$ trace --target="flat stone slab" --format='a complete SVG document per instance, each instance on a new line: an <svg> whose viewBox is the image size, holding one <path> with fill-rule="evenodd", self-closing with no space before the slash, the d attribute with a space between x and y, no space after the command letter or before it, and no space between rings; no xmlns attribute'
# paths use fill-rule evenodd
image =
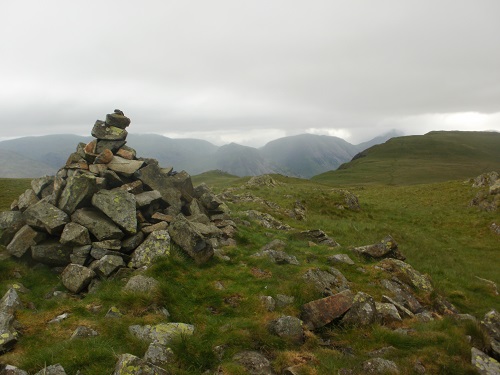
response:
<svg viewBox="0 0 500 375"><path fill-rule="evenodd" d="M60 235L65 226L69 221L69 217L65 212L44 200L42 200L26 209L24 216L27 224L46 231L52 235Z"/></svg>
<svg viewBox="0 0 500 375"><path fill-rule="evenodd" d="M350 309L353 303L354 296L350 289L337 294L317 300L312 301L302 306L301 318L307 328L312 329L316 329L322 327L336 319L339 318Z"/></svg>
<svg viewBox="0 0 500 375"><path fill-rule="evenodd" d="M108 168L113 171L121 174L128 177L132 176L133 174L143 166L144 162L137 160L129 160L115 155L111 161L107 165Z"/></svg>
<svg viewBox="0 0 500 375"><path fill-rule="evenodd" d="M71 217L72 221L77 223L85 227L100 241L112 239L120 239L125 235L116 224L104 214L96 209L88 208L83 208L74 212Z"/></svg>
<svg viewBox="0 0 500 375"><path fill-rule="evenodd" d="M136 201L134 195L123 190L115 189L117 190L102 190L94 194L92 198L92 205L97 208L112 220L116 224L128 234L134 234L137 232Z"/></svg>
<svg viewBox="0 0 500 375"><path fill-rule="evenodd" d="M166 256L170 254L170 236L168 230L159 230L151 233L142 244L139 245L133 253L128 266L132 268L138 268L151 265L155 258L162 256Z"/></svg>

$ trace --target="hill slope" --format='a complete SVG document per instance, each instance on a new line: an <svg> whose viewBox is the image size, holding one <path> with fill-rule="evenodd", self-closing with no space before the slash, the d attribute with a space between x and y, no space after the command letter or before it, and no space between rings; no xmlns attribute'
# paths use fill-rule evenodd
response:
<svg viewBox="0 0 500 375"><path fill-rule="evenodd" d="M318 182L336 184L359 184L363 183L404 184L429 183L468 178L486 172L497 169L500 162L500 133L488 132L434 131L421 136L410 136L393 138L383 144L374 146L360 153L350 162L340 166L338 170L318 175L312 178Z"/></svg>

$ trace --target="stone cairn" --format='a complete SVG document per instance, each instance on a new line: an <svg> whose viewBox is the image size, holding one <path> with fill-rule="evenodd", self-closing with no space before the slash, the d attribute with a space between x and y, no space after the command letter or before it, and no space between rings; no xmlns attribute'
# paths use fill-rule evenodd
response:
<svg viewBox="0 0 500 375"><path fill-rule="evenodd" d="M209 260L218 246L235 244L232 238L236 226L230 217L229 208L203 184L194 189L189 174L184 171L177 173L171 168L161 168L156 159L138 158L134 149L126 146L127 128L131 121L119 109L108 115L105 121L97 120L91 134L95 139L87 144L80 143L56 175L31 180L31 189L26 190L11 206L11 211L0 213L0 227L3 231L0 240L11 256L59 268L63 284L73 293L85 291L92 280L110 277L121 268L138 268L150 266L157 257L169 255L173 242L199 264Z"/></svg>

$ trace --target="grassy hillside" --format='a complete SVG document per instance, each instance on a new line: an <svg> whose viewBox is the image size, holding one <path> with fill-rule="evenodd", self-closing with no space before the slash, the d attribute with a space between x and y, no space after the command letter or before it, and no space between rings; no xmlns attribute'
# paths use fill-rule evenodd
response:
<svg viewBox="0 0 500 375"><path fill-rule="evenodd" d="M500 133L490 132L431 132L422 136L410 136L393 138L383 144L374 146L364 151L354 160L341 166L337 170L324 173L313 177L313 181L330 184L384 184L395 185L428 183L469 178L489 171L498 169L500 164Z"/></svg>
<svg viewBox="0 0 500 375"><path fill-rule="evenodd" d="M363 328L342 328L332 324L307 337L302 346L268 333L267 322L282 315L299 316L301 304L323 296L303 282L302 275L310 268L328 269L327 256L346 252L356 262L356 266L336 265L351 283L353 291L364 290L379 300L381 296L377 284L381 276L374 263L354 256L349 248L377 242L388 234L392 235L412 267L431 276L434 286L462 311L480 318L493 307L498 307L498 296L476 276L500 283L497 258L499 238L488 229L499 213L479 211L467 205L478 190L460 181L404 186L385 186L374 184L349 188L359 198L361 212L338 208L338 189L308 180L273 176L280 185L273 187L246 186L246 180L216 171L194 177L195 183L206 182L218 192L233 186L232 194L253 196L243 203L228 203L235 217L248 221L240 212L254 208L271 214L294 228L291 232L264 228L253 222L238 225L237 246L224 248L224 252L230 259L226 261L215 258L203 266L196 266L191 260L174 250L171 256L158 262L145 273L161 282L160 291L155 295L139 297L122 292L123 282L120 278L104 282L96 292L80 298L70 297L44 298L55 290L64 290L57 275L44 268L32 269L22 263L9 259L0 262L0 293L4 293L13 281L22 282L30 291L20 298L32 302L36 309L23 309L17 318L24 328L22 337L13 351L0 355L0 362L15 364L33 374L46 364L61 363L70 375L79 370L88 375L112 373L117 354L128 352L142 357L147 346L129 334L128 326L134 324L154 324L165 319L153 306L166 306L171 314L170 321L195 324L195 336L176 341L171 347L176 355L175 363L168 370L173 374L200 374L207 370L213 372L220 366L223 374L243 374L242 369L231 360L234 354L242 350L258 350L271 359L274 370L279 374L288 366L303 364L301 375L336 374L340 368L359 368L360 363L371 357L368 352L390 346L395 348L383 357L396 362L403 374L414 374L415 361L420 361L429 374L471 374L469 334L476 345L483 338L477 325L437 316L433 322L423 323L413 319L387 327L376 324ZM264 258L252 257L261 247L275 238L286 242L285 251L299 260L300 266L274 264ZM314 246L295 235L298 231L320 228L342 245L337 248ZM7 194L0 196L0 207L7 208L12 197L24 191L27 181L5 179L0 181ZM289 305L270 312L263 307L259 295L291 295L296 299ZM101 333L98 337L82 340L67 340L74 329L83 323ZM285 214L298 200L306 209L306 218L300 221ZM47 321L64 312L72 314L63 323L48 325ZM125 314L119 319L105 318L105 314L113 306ZM394 332L397 328L410 329L407 335ZM222 355L218 356L215 347L223 347Z"/></svg>

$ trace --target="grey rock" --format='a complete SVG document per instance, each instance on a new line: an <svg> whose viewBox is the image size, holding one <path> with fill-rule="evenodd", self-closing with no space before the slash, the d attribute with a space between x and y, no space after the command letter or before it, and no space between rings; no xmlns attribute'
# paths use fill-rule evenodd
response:
<svg viewBox="0 0 500 375"><path fill-rule="evenodd" d="M19 211L5 211L0 213L0 245L6 246L11 242L15 235L25 224L24 215Z"/></svg>
<svg viewBox="0 0 500 375"><path fill-rule="evenodd" d="M131 278L124 287L124 291L145 294L150 294L154 293L158 290L159 286L159 282L153 278L142 275L136 275Z"/></svg>
<svg viewBox="0 0 500 375"><path fill-rule="evenodd" d="M383 294L382 298L382 302L387 303L389 303L395 306L398 311L398 312L403 319L406 318L414 318L415 316L412 312L401 304L397 302L391 298Z"/></svg>
<svg viewBox="0 0 500 375"><path fill-rule="evenodd" d="M430 293L434 290L428 276L424 275L417 271L410 265L400 260L389 258L383 260L378 263L378 267L379 267L394 275L399 279L408 285L420 291Z"/></svg>
<svg viewBox="0 0 500 375"><path fill-rule="evenodd" d="M130 122L131 122L129 118L123 115L123 113L115 113L111 114L107 114L105 123L107 126L111 126L116 127L122 129L124 129L129 126Z"/></svg>
<svg viewBox="0 0 500 375"><path fill-rule="evenodd" d="M106 166L106 170L100 172L100 177L101 175L103 179L104 178L107 188L120 188L124 183L123 181L117 173L113 170L107 169L109 164L107 165Z"/></svg>
<svg viewBox="0 0 500 375"><path fill-rule="evenodd" d="M181 171L181 172L174 174L171 178L173 186L180 191L182 199L187 202L191 202L194 196L194 188L192 183L191 176L185 171Z"/></svg>
<svg viewBox="0 0 500 375"><path fill-rule="evenodd" d="M63 211L44 200L42 200L27 208L24 213L24 216L26 223L36 229L44 230L52 235L60 235L64 227L69 221L69 216Z"/></svg>
<svg viewBox="0 0 500 375"><path fill-rule="evenodd" d="M273 262L277 264L287 264L298 265L300 264L296 257L290 255L283 251L279 250L275 250L269 249L271 250L264 250L254 254L254 256L261 257L266 256Z"/></svg>
<svg viewBox="0 0 500 375"><path fill-rule="evenodd" d="M389 303L382 303L376 302L375 304L377 315L378 320L380 320L382 324L388 324L394 322L398 322L402 321L401 317L397 309L393 304Z"/></svg>
<svg viewBox="0 0 500 375"><path fill-rule="evenodd" d="M493 309L487 312L481 322L481 325L485 328L489 335L489 336L498 341L500 341L500 314L497 310Z"/></svg>
<svg viewBox="0 0 500 375"><path fill-rule="evenodd" d="M157 366L131 354L123 354L118 357L118 359L113 375L168 375L167 371Z"/></svg>
<svg viewBox="0 0 500 375"><path fill-rule="evenodd" d="M88 174L83 174L69 177L66 181L66 185L61 193L57 207L71 215L77 209L84 206L88 206L94 193L97 191L97 181L95 176Z"/></svg>
<svg viewBox="0 0 500 375"><path fill-rule="evenodd" d="M254 210L249 210L243 212L249 219L257 222L257 223L265 228L271 229L286 230L290 230L291 228L290 226L279 221L269 214Z"/></svg>
<svg viewBox="0 0 500 375"><path fill-rule="evenodd" d="M96 145L95 154L99 154L103 152L105 149L109 149L114 155L122 146L124 146L126 142L125 140L114 141L106 140L97 140Z"/></svg>
<svg viewBox="0 0 500 375"><path fill-rule="evenodd" d="M123 316L123 315L119 309L114 306L112 306L107 312L105 316L107 318L115 319L120 318Z"/></svg>
<svg viewBox="0 0 500 375"><path fill-rule="evenodd" d="M24 193L19 196L18 200L17 205L20 211L24 212L28 207L38 202L40 200L32 189L27 189Z"/></svg>
<svg viewBox="0 0 500 375"><path fill-rule="evenodd" d="M60 242L63 244L67 244L77 246L90 245L91 241L89 232L87 228L77 223L73 222L70 222L65 225L60 238Z"/></svg>
<svg viewBox="0 0 500 375"><path fill-rule="evenodd" d="M296 317L290 316L283 316L270 322L268 328L271 333L283 338L291 341L295 343L302 343L304 340L304 334L302 326L302 321Z"/></svg>
<svg viewBox="0 0 500 375"><path fill-rule="evenodd" d="M173 214L175 215L179 213L181 209L181 192L175 187L173 179L162 172L159 166L154 164L151 164L139 170L136 174L138 179L151 189L159 191L162 197L162 199L166 204L170 206L170 210L169 214Z"/></svg>
<svg viewBox="0 0 500 375"><path fill-rule="evenodd" d="M96 249L117 250L117 251L121 249L121 241L117 239L110 239L112 240L107 240L96 242L92 242L92 248Z"/></svg>
<svg viewBox="0 0 500 375"><path fill-rule="evenodd" d="M168 231L164 230L159 230L151 233L141 245L139 245L133 253L128 266L132 268L139 268L145 266L150 266L155 259L161 256L166 256L170 254L170 236Z"/></svg>
<svg viewBox="0 0 500 375"><path fill-rule="evenodd" d="M54 176L43 176L45 177L36 178L30 181L32 189L36 195L40 198L42 198L41 194L43 190L47 188L48 186L53 185L55 178Z"/></svg>
<svg viewBox="0 0 500 375"><path fill-rule="evenodd" d="M79 293L89 285L91 281L96 275L94 271L86 267L80 265L74 264L69 264L64 270L61 275L61 280L64 286L73 293Z"/></svg>
<svg viewBox="0 0 500 375"><path fill-rule="evenodd" d="M355 264L350 257L346 254L335 254L337 255L330 256L327 258L328 262L334 264L342 264L353 265Z"/></svg>
<svg viewBox="0 0 500 375"><path fill-rule="evenodd" d="M128 134L126 130L113 126L108 126L104 121L97 120L91 132L91 135L99 140L103 140L120 141L125 140Z"/></svg>
<svg viewBox="0 0 500 375"><path fill-rule="evenodd" d="M176 338L183 336L189 336L193 335L195 328L193 325L182 323L162 323L155 325L146 325L142 326L138 325L129 326L129 332L136 337L141 340L149 342L156 342L162 345L167 345L170 343Z"/></svg>
<svg viewBox="0 0 500 375"><path fill-rule="evenodd" d="M129 234L135 234L137 230L136 205L135 196L123 190L116 189L118 190L102 190L96 193L92 198L92 205L100 210L122 229Z"/></svg>
<svg viewBox="0 0 500 375"><path fill-rule="evenodd" d="M0 364L0 375L27 375L29 374L25 371L14 366L6 364L3 370Z"/></svg>
<svg viewBox="0 0 500 375"><path fill-rule="evenodd" d="M332 295L341 291L349 289L349 285L347 280L342 273L333 267L330 267L328 271L324 271L318 268L309 270L303 275L303 279L311 283L315 286L317 290L323 293L328 295Z"/></svg>
<svg viewBox="0 0 500 375"><path fill-rule="evenodd" d="M173 363L175 360L175 356L173 351L169 348L156 342L152 342L149 346L144 356L144 360L157 366L164 366Z"/></svg>
<svg viewBox="0 0 500 375"><path fill-rule="evenodd" d="M155 190L151 190L153 191L148 191L135 195L136 203L136 207L139 208L147 206L151 204L152 202L160 200L162 197L159 191Z"/></svg>
<svg viewBox="0 0 500 375"><path fill-rule="evenodd" d="M371 245L364 246L353 248L352 251L357 254L371 258L379 259L386 258L393 258L401 260L405 260L404 256L399 250L398 245L394 239L389 235L382 240L378 243Z"/></svg>
<svg viewBox="0 0 500 375"><path fill-rule="evenodd" d="M27 225L25 225L16 233L11 241L7 246L8 253L12 255L19 258L23 256L32 246L42 241L46 238L46 234L37 231Z"/></svg>
<svg viewBox="0 0 500 375"><path fill-rule="evenodd" d="M212 246L197 229L197 228L182 215L178 215L169 228L168 231L173 241L178 245L192 258L199 264L207 262L212 257L214 253Z"/></svg>
<svg viewBox="0 0 500 375"><path fill-rule="evenodd" d="M413 314L419 313L423 308L421 304L411 292L401 284L394 281L383 279L381 281L381 285L388 290L393 293L395 301L401 304L410 310Z"/></svg>
<svg viewBox="0 0 500 375"><path fill-rule="evenodd" d="M367 326L375 322L377 318L377 312L375 303L374 299L370 295L363 292L358 292L354 297L352 306L347 312L342 319L342 323L346 325L355 326Z"/></svg>
<svg viewBox="0 0 500 375"><path fill-rule="evenodd" d="M301 318L305 326L309 329L316 329L324 326L339 318L349 310L353 303L354 296L352 292L348 290L343 291L343 292L317 300L315 300L303 305L301 309Z"/></svg>
<svg viewBox="0 0 500 375"><path fill-rule="evenodd" d="M112 161L107 164L107 166L110 170L122 175L126 177L130 177L136 172L143 166L144 162L139 160L129 160L115 155L112 160Z"/></svg>
<svg viewBox="0 0 500 375"><path fill-rule="evenodd" d="M316 230L311 230L305 231L300 233L302 237L315 243L321 245L323 245L331 247L336 247L341 246L335 240L331 238L324 232L320 229L314 229Z"/></svg>
<svg viewBox="0 0 500 375"><path fill-rule="evenodd" d="M477 370L479 374L484 375L496 375L500 374L500 363L495 359L490 357L483 352L473 347L471 350L471 362L474 368Z"/></svg>
<svg viewBox="0 0 500 375"><path fill-rule="evenodd" d="M90 232L100 241L111 239L121 239L124 235L118 226L109 218L98 210L90 208L82 208L72 213L71 220L89 229Z"/></svg>
<svg viewBox="0 0 500 375"><path fill-rule="evenodd" d="M258 352L252 351L244 351L240 352L233 356L233 361L234 361L242 366L247 370L249 375L274 375L275 373L273 370L270 362L265 356Z"/></svg>
<svg viewBox="0 0 500 375"><path fill-rule="evenodd" d="M36 375L67 375L63 367L59 364L54 364L56 365L51 365L46 367L35 374Z"/></svg>
<svg viewBox="0 0 500 375"><path fill-rule="evenodd" d="M223 203L223 201L210 191L205 191L201 196L197 197L197 198L202 206L206 209L210 211L217 210Z"/></svg>
<svg viewBox="0 0 500 375"><path fill-rule="evenodd" d="M86 264L91 250L91 245L85 245L81 246L77 246L73 248L73 251L71 255L70 254L70 259L71 263L75 264L82 265L82 266Z"/></svg>
<svg viewBox="0 0 500 375"><path fill-rule="evenodd" d="M50 239L40 243L36 245L31 246L31 255L33 259L47 265L56 266L65 266L70 263L71 260L70 257L73 251L73 247L66 245L62 244L58 241L54 239Z"/></svg>
<svg viewBox="0 0 500 375"><path fill-rule="evenodd" d="M140 231L134 235L123 240L121 246L121 251L126 253L130 253L138 247L144 240L145 234L141 231Z"/></svg>
<svg viewBox="0 0 500 375"><path fill-rule="evenodd" d="M8 314L14 314L17 309L21 307L22 307L22 303L17 292L14 288L9 288L9 289L0 301L0 312Z"/></svg>
<svg viewBox="0 0 500 375"><path fill-rule="evenodd" d="M126 266L123 260L120 256L114 255L105 255L105 256L93 263L91 267L97 274L103 277L108 277L120 268Z"/></svg>
<svg viewBox="0 0 500 375"><path fill-rule="evenodd" d="M363 367L364 373L369 374L400 374L399 370L396 364L392 361L381 358L373 358L363 362Z"/></svg>
<svg viewBox="0 0 500 375"><path fill-rule="evenodd" d="M72 340L77 339L81 339L95 337L99 335L99 333L93 329L89 327L83 326L78 326L72 334L70 338Z"/></svg>
<svg viewBox="0 0 500 375"><path fill-rule="evenodd" d="M271 312L275 310L276 306L276 303L273 297L271 296L260 296L259 298L263 304L267 311Z"/></svg>

